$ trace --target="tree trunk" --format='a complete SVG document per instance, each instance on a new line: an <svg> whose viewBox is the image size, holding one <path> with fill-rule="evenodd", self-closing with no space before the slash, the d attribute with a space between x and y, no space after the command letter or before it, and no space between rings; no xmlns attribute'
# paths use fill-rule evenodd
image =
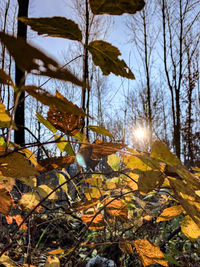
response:
<svg viewBox="0 0 200 267"><path fill-rule="evenodd" d="M15 122L17 126L18 130L14 132L14 142L22 146L24 146L25 142L25 132L24 128L25 122L25 92L21 92L19 99L19 102L16 110L15 117ZM15 81L16 85L20 91L20 87L25 84L25 72L21 71L18 67L19 66L15 65ZM18 6L19 4L18 13L18 17L23 17L21 16L27 17L28 15L28 10L29 0L18 0ZM27 26L18 20L17 27L17 37L20 37L26 40L27 36ZM14 97L16 100L16 95Z"/></svg>

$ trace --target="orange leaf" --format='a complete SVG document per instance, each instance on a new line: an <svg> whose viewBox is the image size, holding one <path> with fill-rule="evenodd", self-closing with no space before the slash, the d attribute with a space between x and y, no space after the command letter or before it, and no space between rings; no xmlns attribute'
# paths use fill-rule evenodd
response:
<svg viewBox="0 0 200 267"><path fill-rule="evenodd" d="M163 254L158 246L158 245L150 243L148 240L135 240L133 243L140 258L144 267L147 266L158 263L159 264L163 266L168 267L168 265Z"/></svg>
<svg viewBox="0 0 200 267"><path fill-rule="evenodd" d="M9 216L5 216L6 220L8 224L12 224L13 222L13 217L8 215Z"/></svg>
<svg viewBox="0 0 200 267"><path fill-rule="evenodd" d="M13 216L13 220L14 218L18 226L20 225L23 220L23 217L22 219L21 215L18 214L18 215ZM27 227L25 223L23 223L20 228L20 229L25 230L27 230Z"/></svg>
<svg viewBox="0 0 200 267"><path fill-rule="evenodd" d="M12 198L9 192L4 188L0 188L0 213L5 214L3 215L8 215L11 209L13 201L12 202Z"/></svg>
<svg viewBox="0 0 200 267"><path fill-rule="evenodd" d="M48 254L53 255L60 254L64 253L64 250L62 249L54 249L56 250L52 250L48 252Z"/></svg>
<svg viewBox="0 0 200 267"><path fill-rule="evenodd" d="M158 217L156 221L157 223L163 221L167 221L172 219L179 215L183 212L183 209L181 205L176 205L178 206L174 206L164 209L160 216Z"/></svg>
<svg viewBox="0 0 200 267"><path fill-rule="evenodd" d="M125 218L123 217L127 218L128 214L128 209L126 208L126 204L121 200L116 199L111 202L112 203L108 204L112 199L113 198L107 198L109 199L105 199L103 203L105 205L107 205L105 209L107 210L105 211L111 215L111 216Z"/></svg>
<svg viewBox="0 0 200 267"><path fill-rule="evenodd" d="M93 222L92 220L95 215L95 213L91 213L93 214L83 214L81 217L82 221L86 224L88 225L91 221L92 221L92 222L89 227L90 230L103 229L104 227L104 219L102 215L103 214L99 214L94 218Z"/></svg>

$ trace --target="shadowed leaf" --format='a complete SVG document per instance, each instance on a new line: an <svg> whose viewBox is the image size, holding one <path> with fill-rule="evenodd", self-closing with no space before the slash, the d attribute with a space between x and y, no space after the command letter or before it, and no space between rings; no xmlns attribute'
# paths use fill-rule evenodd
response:
<svg viewBox="0 0 200 267"><path fill-rule="evenodd" d="M164 176L158 171L145 171L140 174L138 182L138 188L140 192L146 194L151 191L157 187L161 186L164 181Z"/></svg>
<svg viewBox="0 0 200 267"><path fill-rule="evenodd" d="M48 257L44 266L45 267L60 267L60 260L55 256L48 256Z"/></svg>
<svg viewBox="0 0 200 267"><path fill-rule="evenodd" d="M124 148L126 147L126 145L118 143L106 142L104 143L96 144L92 144L92 156L91 154L92 159L97 159L105 157L119 151Z"/></svg>
<svg viewBox="0 0 200 267"><path fill-rule="evenodd" d="M35 98L43 104L49 106L62 112L66 112L77 115L86 116L86 115L83 110L76 105L69 101L65 98L64 100L59 98L59 97L51 95L50 93L39 87L33 85L31 86L23 86L22 89L28 93L30 95Z"/></svg>
<svg viewBox="0 0 200 267"><path fill-rule="evenodd" d="M55 37L68 38L66 39L81 41L82 39L82 34L78 26L74 21L67 19L64 17L53 17L49 18L49 17L36 18L32 18L20 17L19 20L26 24L30 26L32 30L36 31L40 35L45 34L49 36Z"/></svg>
<svg viewBox="0 0 200 267"><path fill-rule="evenodd" d="M61 152L65 152L70 156L75 156L75 154L71 145L64 137L61 137L57 135L54 135L55 140L58 140L58 142L56 142L57 147L59 148Z"/></svg>
<svg viewBox="0 0 200 267"><path fill-rule="evenodd" d="M168 265L163 254L158 246L158 245L150 243L148 240L135 240L133 243L140 258L144 267L152 265L157 263L163 266L168 267Z"/></svg>
<svg viewBox="0 0 200 267"><path fill-rule="evenodd" d="M89 1L92 12L96 15L106 14L115 15L120 15L124 13L134 14L135 13L138 11L142 10L145 4L144 0L91 0Z"/></svg>
<svg viewBox="0 0 200 267"><path fill-rule="evenodd" d="M14 84L11 77L2 69L0 69L0 84L3 84L10 85L14 87Z"/></svg>
<svg viewBox="0 0 200 267"><path fill-rule="evenodd" d="M133 254L133 250L132 245L129 241L120 241L119 243L119 247L123 253L128 254Z"/></svg>
<svg viewBox="0 0 200 267"><path fill-rule="evenodd" d="M36 48L28 44L24 39L20 38L16 38L7 34L0 32L0 40L6 47L10 54L14 59L19 68L23 71L37 75L41 75L65 81L69 81L81 87L84 84L76 76L66 69L61 69L58 63L54 60L46 55Z"/></svg>
<svg viewBox="0 0 200 267"><path fill-rule="evenodd" d="M183 209L181 205L176 205L178 206L174 206L164 209L163 211L157 219L156 221L157 223L163 221L167 221L172 219L176 217L182 213L183 211Z"/></svg>
<svg viewBox="0 0 200 267"><path fill-rule="evenodd" d="M109 43L102 41L93 41L89 44L88 48L91 54L92 54L92 58L95 65L100 67L104 75L108 75L112 73L118 76L125 77L131 79L135 79L134 75L133 74L124 61L125 60L121 60L117 57L121 55L120 51Z"/></svg>
<svg viewBox="0 0 200 267"><path fill-rule="evenodd" d="M9 192L4 188L0 188L0 213L2 213L4 215L8 215L11 209L12 205L12 198Z"/></svg>
<svg viewBox="0 0 200 267"><path fill-rule="evenodd" d="M200 237L200 229L196 223L194 222L190 216L186 216L183 220L181 224L181 230L187 237L188 238L192 241L194 241Z"/></svg>
<svg viewBox="0 0 200 267"><path fill-rule="evenodd" d="M68 165L72 164L74 162L75 158L74 156L63 156L61 157L55 157L47 158L43 160L40 161L40 165L46 170L44 171L49 171L55 169L60 169L66 167Z"/></svg>

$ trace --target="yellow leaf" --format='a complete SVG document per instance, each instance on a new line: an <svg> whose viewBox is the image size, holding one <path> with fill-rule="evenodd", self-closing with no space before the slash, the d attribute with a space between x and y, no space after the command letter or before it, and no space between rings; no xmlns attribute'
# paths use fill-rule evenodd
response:
<svg viewBox="0 0 200 267"><path fill-rule="evenodd" d="M15 184L15 179L10 177L7 177L0 175L0 185L1 189L2 187L9 191L11 191L13 187Z"/></svg>
<svg viewBox="0 0 200 267"><path fill-rule="evenodd" d="M3 128L9 128L10 126L11 121L11 117L8 111L5 110L5 106L4 104L0 102L0 127ZM17 128L15 124L13 124L13 129L17 130Z"/></svg>
<svg viewBox="0 0 200 267"><path fill-rule="evenodd" d="M59 185L60 185L68 180L66 178L64 175L65 174L59 173L57 171L56 175L58 179L59 183ZM65 184L61 187L66 194L67 196L68 194L68 188L67 183Z"/></svg>
<svg viewBox="0 0 200 267"><path fill-rule="evenodd" d="M47 195L53 191L53 190L54 189L49 186L45 185L41 185L36 188L36 189L40 195L42 197L46 197ZM48 199L55 200L57 198L56 193L57 192L52 193L48 198Z"/></svg>
<svg viewBox="0 0 200 267"><path fill-rule="evenodd" d="M133 250L132 245L129 241L120 241L119 243L119 247L123 253L128 254L133 254Z"/></svg>
<svg viewBox="0 0 200 267"><path fill-rule="evenodd" d="M29 193L24 193L19 201L19 205L21 205L24 210L27 211L31 210L39 203L40 199L39 195L35 192L27 192Z"/></svg>
<svg viewBox="0 0 200 267"><path fill-rule="evenodd" d="M98 134L100 134L104 136L108 136L112 138L113 138L113 135L106 129L104 127L96 126L95 126L90 125L86 127L92 130L92 131Z"/></svg>
<svg viewBox="0 0 200 267"><path fill-rule="evenodd" d="M161 251L158 245L150 243L148 240L135 240L133 243L140 258L144 267L157 263L163 266L168 267L168 265L165 259L164 255Z"/></svg>
<svg viewBox="0 0 200 267"><path fill-rule="evenodd" d="M48 256L48 257L44 266L45 267L60 267L60 263L59 259L55 256Z"/></svg>
<svg viewBox="0 0 200 267"><path fill-rule="evenodd" d="M16 267L16 263L13 261L4 253L0 258L0 262L3 266L10 267Z"/></svg>
<svg viewBox="0 0 200 267"><path fill-rule="evenodd" d="M181 224L181 230L187 237L189 239L192 241L195 241L199 236L200 238L200 229L196 223L194 222L190 216L186 216L183 220Z"/></svg>
<svg viewBox="0 0 200 267"><path fill-rule="evenodd" d="M178 206L174 206L164 209L160 216L158 217L156 221L157 223L163 221L167 221L172 219L176 217L182 213L183 211L183 209L181 205L176 205Z"/></svg>
<svg viewBox="0 0 200 267"><path fill-rule="evenodd" d="M108 158L107 162L110 167L115 171L118 171L120 167L120 157L115 154L112 154L108 156Z"/></svg>

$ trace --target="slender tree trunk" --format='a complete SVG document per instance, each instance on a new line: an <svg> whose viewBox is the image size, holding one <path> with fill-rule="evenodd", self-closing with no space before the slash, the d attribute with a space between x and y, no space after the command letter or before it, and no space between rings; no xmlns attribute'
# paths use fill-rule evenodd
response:
<svg viewBox="0 0 200 267"><path fill-rule="evenodd" d="M14 142L22 146L24 146L25 142L25 132L24 128L25 122L25 93L23 92L22 91L19 99L19 103L16 110L15 117L15 122L18 128L18 130L14 132ZM25 84L25 72L21 71L16 64L15 69L15 83L19 90L22 85ZM28 15L28 10L29 0L18 0L18 6L19 4L18 13L18 17L23 17L21 16L27 17ZM17 27L17 37L20 37L26 40L27 36L27 26L18 20Z"/></svg>

